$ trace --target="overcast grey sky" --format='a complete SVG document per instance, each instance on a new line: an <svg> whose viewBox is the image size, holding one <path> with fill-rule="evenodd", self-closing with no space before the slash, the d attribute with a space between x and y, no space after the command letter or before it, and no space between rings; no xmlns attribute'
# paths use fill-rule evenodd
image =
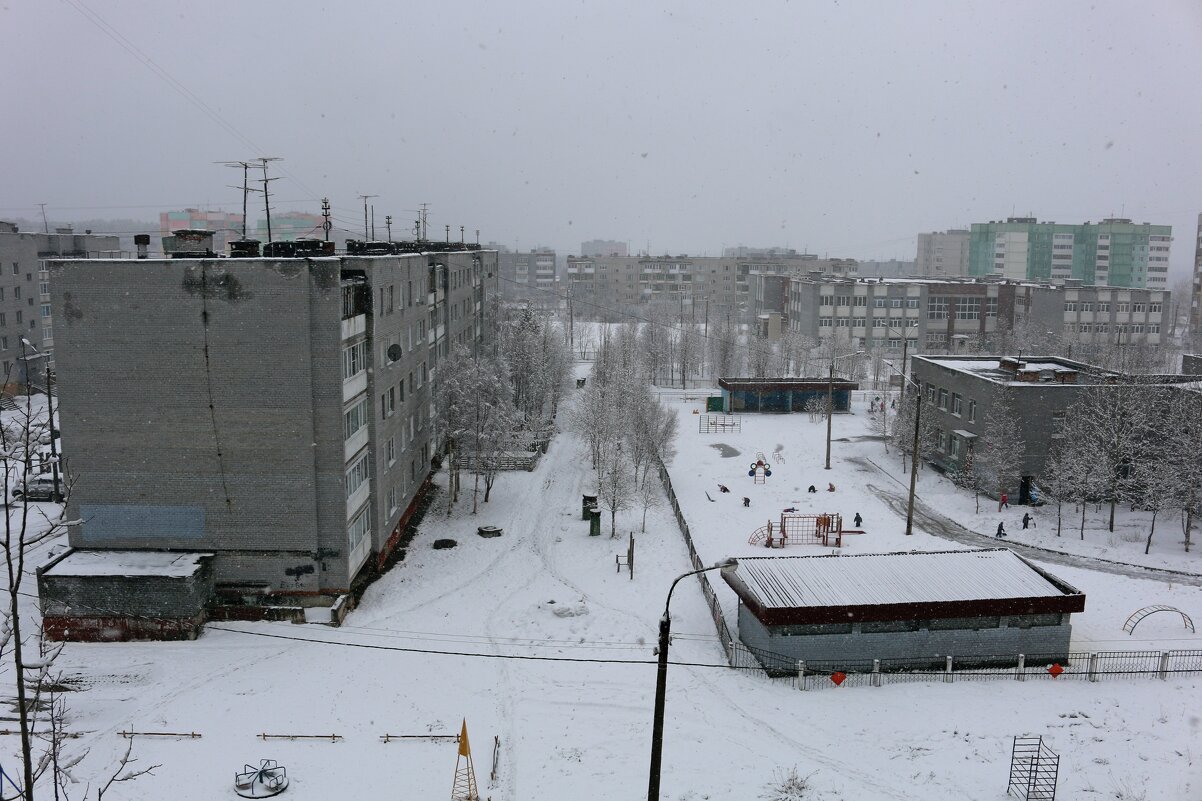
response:
<svg viewBox="0 0 1202 801"><path fill-rule="evenodd" d="M374 193L378 231L386 212L407 225L420 202L431 203L431 231L450 223L512 246L544 243L574 253L585 238L614 238L657 252L717 253L724 244L783 245L839 256L913 258L915 234L1028 212L1060 222L1083 222L1112 214L1174 225L1173 267L1192 263L1192 240L1202 197L1202 4L1191 2L786 3L536 2L467 3L6 0L0 7L0 70L6 77L0 217L35 216L44 201L52 218L139 217L186 204L238 209L237 174L211 162L267 155L284 157L274 208L315 211L328 194L340 219L362 220L357 193ZM106 24L128 40L132 53L102 29Z"/></svg>

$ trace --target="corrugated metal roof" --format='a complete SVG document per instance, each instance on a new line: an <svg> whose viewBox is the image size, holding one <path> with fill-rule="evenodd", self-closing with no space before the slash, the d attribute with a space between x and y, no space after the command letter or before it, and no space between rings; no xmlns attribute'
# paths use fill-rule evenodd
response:
<svg viewBox="0 0 1202 801"><path fill-rule="evenodd" d="M766 609L967 601L1009 598L1054 597L1066 594L1007 548L971 551L949 551L801 557L757 557L740 559L736 573L756 600Z"/></svg>

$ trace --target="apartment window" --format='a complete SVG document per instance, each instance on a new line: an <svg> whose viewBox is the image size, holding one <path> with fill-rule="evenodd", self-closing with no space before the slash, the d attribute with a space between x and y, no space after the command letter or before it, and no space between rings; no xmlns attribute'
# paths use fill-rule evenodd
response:
<svg viewBox="0 0 1202 801"><path fill-rule="evenodd" d="M1160 334L1160 324L1148 324L1148 334Z"/></svg>
<svg viewBox="0 0 1202 801"><path fill-rule="evenodd" d="M366 341L362 341L345 348L343 352L344 356L343 375L344 380L349 379L366 369L367 349Z"/></svg>
<svg viewBox="0 0 1202 801"><path fill-rule="evenodd" d="M1123 302L1117 303L1117 313L1129 313L1129 303Z"/></svg>
<svg viewBox="0 0 1202 801"><path fill-rule="evenodd" d="M21 291L21 286L13 286L13 295L14 299L18 300L22 298Z"/></svg>
<svg viewBox="0 0 1202 801"><path fill-rule="evenodd" d="M823 317L818 320L819 327L832 327L833 323L832 318Z"/></svg>
<svg viewBox="0 0 1202 801"><path fill-rule="evenodd" d="M938 391L938 408L946 411L948 407L948 390L941 388Z"/></svg>
<svg viewBox="0 0 1202 801"><path fill-rule="evenodd" d="M1064 305L1064 312L1075 312L1077 309L1077 305L1076 301L1066 301Z"/></svg>
<svg viewBox="0 0 1202 801"><path fill-rule="evenodd" d="M976 410L976 401L970 399L968 402L968 413L967 418L969 422L975 422Z"/></svg>
<svg viewBox="0 0 1202 801"><path fill-rule="evenodd" d="M427 366L426 362L422 362L420 369L420 379L418 385L419 387L428 380L428 375Z"/></svg>
<svg viewBox="0 0 1202 801"><path fill-rule="evenodd" d="M852 299L852 305L856 307L865 307L867 299L865 296L854 296Z"/></svg>
<svg viewBox="0 0 1202 801"><path fill-rule="evenodd" d="M865 318L861 317L853 318L853 327L860 328L865 328Z"/></svg>
<svg viewBox="0 0 1202 801"><path fill-rule="evenodd" d="M902 298L890 298L890 308L902 308Z"/></svg>
<svg viewBox="0 0 1202 801"><path fill-rule="evenodd" d="M953 458L958 458L960 451L960 441L958 437L952 435L949 440L950 454Z"/></svg>
<svg viewBox="0 0 1202 801"><path fill-rule="evenodd" d="M944 297L931 297L928 301L927 311L928 313L928 319L935 320L943 320L948 318L948 298Z"/></svg>
<svg viewBox="0 0 1202 801"><path fill-rule="evenodd" d="M1151 314L1157 314L1161 313L1162 303L1150 303L1148 306L1148 312Z"/></svg>
<svg viewBox="0 0 1202 801"><path fill-rule="evenodd" d="M951 413L957 416L961 416L962 412L962 397L957 393L952 393L952 400Z"/></svg>
<svg viewBox="0 0 1202 801"><path fill-rule="evenodd" d="M359 457L345 473L345 483L346 497L349 498L367 481L369 473L368 458L368 454L366 453Z"/></svg>
<svg viewBox="0 0 1202 801"><path fill-rule="evenodd" d="M51 308L50 304L41 304L40 309L40 314L43 319L51 317Z"/></svg>
<svg viewBox="0 0 1202 801"><path fill-rule="evenodd" d="M998 298L994 297L986 298L986 318L996 318L998 314Z"/></svg>
<svg viewBox="0 0 1202 801"><path fill-rule="evenodd" d="M1078 330L1081 333L1092 333L1092 324L1084 323L1086 324L1080 324Z"/></svg>
<svg viewBox="0 0 1202 801"><path fill-rule="evenodd" d="M414 381L413 374L411 371L408 375L408 388L410 393L412 394L414 390Z"/></svg>
<svg viewBox="0 0 1202 801"><path fill-rule="evenodd" d="M15 316L15 320L17 324L23 323L23 313L20 311L16 311Z"/></svg>
<svg viewBox="0 0 1202 801"><path fill-rule="evenodd" d="M28 283L32 281L32 273L25 273L25 279Z"/></svg>
<svg viewBox="0 0 1202 801"><path fill-rule="evenodd" d="M836 321L836 327L849 327L849 318L838 318Z"/></svg>
<svg viewBox="0 0 1202 801"><path fill-rule="evenodd" d="M0 301L4 301L4 288L0 286Z"/></svg>
<svg viewBox="0 0 1202 801"><path fill-rule="evenodd" d="M387 438L385 445L385 456L387 465L392 466L396 461L396 441L395 436Z"/></svg>
<svg viewBox="0 0 1202 801"><path fill-rule="evenodd" d="M1132 313L1145 313L1145 303L1140 302L1132 303Z"/></svg>
<svg viewBox="0 0 1202 801"><path fill-rule="evenodd" d="M947 451L947 436L946 432L940 431L938 434L938 450L943 451Z"/></svg>
<svg viewBox="0 0 1202 801"><path fill-rule="evenodd" d="M387 498L388 514L391 515L395 514L398 508L398 496L397 489L395 487L388 489Z"/></svg>
<svg viewBox="0 0 1202 801"><path fill-rule="evenodd" d="M831 306L833 301L833 296L827 295L821 295L819 301L819 306Z"/></svg>
<svg viewBox="0 0 1202 801"><path fill-rule="evenodd" d="M936 396L936 389L935 385L931 384L927 384L926 388L927 394L927 398L928 402L934 404Z"/></svg>
<svg viewBox="0 0 1202 801"><path fill-rule="evenodd" d="M19 275L20 271L19 262L12 262L12 275Z"/></svg>
<svg viewBox="0 0 1202 801"><path fill-rule="evenodd" d="M901 338L889 338L887 341L887 347L892 350L895 350L901 348Z"/></svg>
<svg viewBox="0 0 1202 801"><path fill-rule="evenodd" d="M956 304L956 320L972 320L979 319L980 313L980 298L958 298Z"/></svg>
<svg viewBox="0 0 1202 801"><path fill-rule="evenodd" d="M1093 302L1083 301L1080 305L1080 310L1083 312L1092 312L1094 306Z"/></svg>
<svg viewBox="0 0 1202 801"><path fill-rule="evenodd" d="M887 299L883 297L874 298L874 308L885 308L887 303Z"/></svg>
<svg viewBox="0 0 1202 801"><path fill-rule="evenodd" d="M835 306L850 306L850 297L845 295L836 295L834 299L835 303Z"/></svg>
<svg viewBox="0 0 1202 801"><path fill-rule="evenodd" d="M348 528L348 545L350 550L354 550L356 547L368 534L370 526L370 507L367 507L357 516Z"/></svg>
<svg viewBox="0 0 1202 801"><path fill-rule="evenodd" d="M906 308L911 309L919 309L919 298L906 298Z"/></svg>
<svg viewBox="0 0 1202 801"><path fill-rule="evenodd" d="M8 341L8 336L0 337L0 349L7 350L9 346Z"/></svg>
<svg viewBox="0 0 1202 801"><path fill-rule="evenodd" d="M1139 334L1143 334L1145 327L1143 324L1133 324L1131 327L1132 333Z"/></svg>
<svg viewBox="0 0 1202 801"><path fill-rule="evenodd" d="M1104 313L1109 313L1110 309L1110 302L1097 302L1097 311Z"/></svg>
<svg viewBox="0 0 1202 801"><path fill-rule="evenodd" d="M41 295L49 295L49 286L47 281L41 281L39 285L39 291Z"/></svg>
<svg viewBox="0 0 1202 801"><path fill-rule="evenodd" d="M5 314L1 312L0 313L0 326L2 326L6 325Z"/></svg>
<svg viewBox="0 0 1202 801"><path fill-rule="evenodd" d="M395 286L390 284L388 287L387 313L390 314L394 312L395 308Z"/></svg>
<svg viewBox="0 0 1202 801"><path fill-rule="evenodd" d="M368 423L367 401L365 397L349 409L344 414L344 439L348 440Z"/></svg>

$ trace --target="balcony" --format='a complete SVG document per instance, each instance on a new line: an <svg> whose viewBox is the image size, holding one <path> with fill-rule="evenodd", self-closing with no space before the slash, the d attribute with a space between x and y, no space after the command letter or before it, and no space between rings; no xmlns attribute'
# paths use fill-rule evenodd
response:
<svg viewBox="0 0 1202 801"><path fill-rule="evenodd" d="M367 388L367 371L362 371L343 381L343 399L344 403L349 401L360 395L365 393Z"/></svg>

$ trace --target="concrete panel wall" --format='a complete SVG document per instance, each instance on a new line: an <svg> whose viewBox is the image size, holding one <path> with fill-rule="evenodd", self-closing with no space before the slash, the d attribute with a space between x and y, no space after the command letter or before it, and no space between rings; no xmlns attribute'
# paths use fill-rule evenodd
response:
<svg viewBox="0 0 1202 801"><path fill-rule="evenodd" d="M929 657L933 666L942 666L947 655L967 659L975 656L1014 655L1021 653L1035 655L1059 655L1068 653L1072 628L1065 614L1059 626L1010 627L1004 617L999 628L932 630L922 623L917 631L890 633L863 633L859 623L852 624L852 633L793 636L782 636L764 625L741 603L738 616L740 640L749 646L785 656L792 660L857 662L878 659L920 660Z"/></svg>

